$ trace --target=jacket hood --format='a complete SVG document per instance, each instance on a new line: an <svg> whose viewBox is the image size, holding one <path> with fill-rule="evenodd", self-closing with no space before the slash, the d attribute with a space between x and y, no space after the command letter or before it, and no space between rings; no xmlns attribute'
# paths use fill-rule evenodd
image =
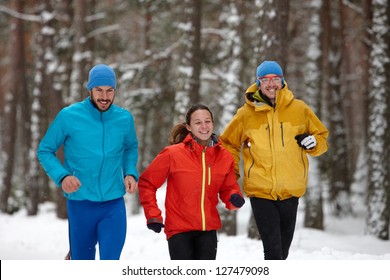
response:
<svg viewBox="0 0 390 280"><path fill-rule="evenodd" d="M201 146L202 145L198 144L196 137L191 134L193 133L188 133L188 134L183 141L186 145L191 145L192 143L196 143L196 144ZM209 147L218 146L216 145L221 145L221 144L216 134L212 133L212 134L207 145Z"/></svg>
<svg viewBox="0 0 390 280"><path fill-rule="evenodd" d="M272 107L270 100L264 95L261 92L258 88L257 84L255 83L254 83L248 87L245 93L245 98L246 104L250 105L252 107L257 107L263 105L268 105ZM275 107L285 106L291 102L294 98L293 94L288 88L287 82L285 80L283 88L278 91L276 95L276 100Z"/></svg>

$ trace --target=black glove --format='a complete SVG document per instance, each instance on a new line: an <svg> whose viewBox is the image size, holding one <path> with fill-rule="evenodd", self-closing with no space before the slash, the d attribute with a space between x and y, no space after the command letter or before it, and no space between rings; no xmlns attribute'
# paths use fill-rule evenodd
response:
<svg viewBox="0 0 390 280"><path fill-rule="evenodd" d="M238 208L242 207L244 205L245 201L243 197L241 195L237 194L232 194L230 197L229 201L230 201L232 205Z"/></svg>
<svg viewBox="0 0 390 280"><path fill-rule="evenodd" d="M316 139L313 135L310 135L306 133L305 133L303 134L302 134L295 136L295 140L296 139L299 146L306 150L310 150L314 148L316 145L317 144Z"/></svg>
<svg viewBox="0 0 390 280"><path fill-rule="evenodd" d="M150 230L152 230L157 233L160 233L162 228L164 227L164 224L160 223L148 223L147 226Z"/></svg>

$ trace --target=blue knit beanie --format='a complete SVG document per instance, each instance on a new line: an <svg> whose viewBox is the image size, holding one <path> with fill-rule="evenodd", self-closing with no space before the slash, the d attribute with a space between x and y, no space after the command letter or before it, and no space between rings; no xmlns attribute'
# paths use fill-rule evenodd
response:
<svg viewBox="0 0 390 280"><path fill-rule="evenodd" d="M269 74L273 74L281 76L283 76L283 72L281 66L275 61L263 61L257 68L256 75L256 82L257 86L260 86L260 82L257 78L265 76ZM284 79L282 79L282 86L284 83Z"/></svg>
<svg viewBox="0 0 390 280"><path fill-rule="evenodd" d="M110 67L104 64L98 64L93 67L89 72L89 77L87 87L88 91L95 87L102 86L110 86L116 89L116 76L114 70Z"/></svg>

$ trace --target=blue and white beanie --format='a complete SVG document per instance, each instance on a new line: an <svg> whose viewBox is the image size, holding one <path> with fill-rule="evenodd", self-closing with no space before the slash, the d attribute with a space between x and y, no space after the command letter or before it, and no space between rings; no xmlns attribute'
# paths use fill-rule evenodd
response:
<svg viewBox="0 0 390 280"><path fill-rule="evenodd" d="M114 70L110 67L104 64L98 64L93 67L89 72L89 77L88 81L87 88L89 91L95 87L102 86L110 86L116 89L116 76Z"/></svg>
<svg viewBox="0 0 390 280"><path fill-rule="evenodd" d="M269 74L273 74L281 76L283 76L283 72L281 66L275 61L264 61L257 67L256 76L256 82L257 86L260 86L260 82L257 78L265 76ZM282 79L282 85L284 85L284 79Z"/></svg>

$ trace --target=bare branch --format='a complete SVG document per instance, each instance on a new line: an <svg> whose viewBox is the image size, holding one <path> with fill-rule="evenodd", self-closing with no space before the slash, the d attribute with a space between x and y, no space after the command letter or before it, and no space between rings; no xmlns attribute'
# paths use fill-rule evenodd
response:
<svg viewBox="0 0 390 280"><path fill-rule="evenodd" d="M20 13L2 5L0 5L0 12L4 13L16 18L23 20L36 22L40 22L41 18L39 16L33 15L29 15Z"/></svg>

